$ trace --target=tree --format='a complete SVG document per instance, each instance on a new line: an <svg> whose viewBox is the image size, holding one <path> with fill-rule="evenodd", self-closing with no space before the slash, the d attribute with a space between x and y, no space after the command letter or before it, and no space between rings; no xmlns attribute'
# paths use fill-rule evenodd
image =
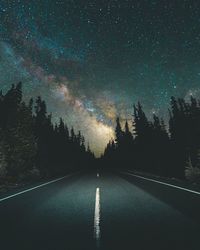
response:
<svg viewBox="0 0 200 250"><path fill-rule="evenodd" d="M126 146L128 150L128 147L132 147L131 146L133 142L133 138L132 133L131 134L129 127L128 122L126 119L125 125L124 132L125 130L124 135L124 143Z"/></svg>
<svg viewBox="0 0 200 250"><path fill-rule="evenodd" d="M115 139L117 147L120 147L122 143L123 139L123 136L124 134L122 130L120 122L119 117L117 117L116 122L116 126L115 133L116 139Z"/></svg>
<svg viewBox="0 0 200 250"><path fill-rule="evenodd" d="M33 169L35 166L36 151L37 149L35 137L33 131L33 124L32 115L25 103L21 103L21 105L18 111L16 123L8 126L5 132L5 136L7 144L6 151L6 161L8 164L7 170L9 175L17 177L21 174L25 174L29 170Z"/></svg>
<svg viewBox="0 0 200 250"><path fill-rule="evenodd" d="M134 135L140 140L141 140L147 136L149 136L150 130L150 124L142 108L142 106L138 101L138 105L136 107L134 104L133 126L134 130Z"/></svg>
<svg viewBox="0 0 200 250"><path fill-rule="evenodd" d="M6 94L4 96L1 90L0 95L0 176L7 175L11 176L15 179L24 178L31 174L34 172L40 173L41 177L45 177L65 174L69 171L73 171L81 166L79 163L86 163L87 167L93 160L95 155L90 150L86 151L85 146L85 140L81 133L75 134L74 130L72 127L70 136L67 125L61 117L58 125L52 122L52 115L47 113L47 109L45 101L41 97L37 97L36 102L31 98L27 105L23 100L22 89L22 84L18 82L17 86L13 84Z"/></svg>

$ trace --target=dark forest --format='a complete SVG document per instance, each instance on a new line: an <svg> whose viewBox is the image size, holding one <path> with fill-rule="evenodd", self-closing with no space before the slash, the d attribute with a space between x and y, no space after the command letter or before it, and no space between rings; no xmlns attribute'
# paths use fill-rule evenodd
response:
<svg viewBox="0 0 200 250"><path fill-rule="evenodd" d="M63 175L71 171L80 170L83 162L86 164L85 169L94 158L94 154L90 151L89 145L85 146L85 140L81 132L75 133L74 128L69 129L61 117L58 124L53 124L51 118L51 114L48 114L45 101L39 96L35 101L31 99L28 104L22 101L22 84L18 83L17 85L13 85L4 96L2 92L0 94L0 132L1 136L0 147L0 173L3 180L7 178L15 181L51 177Z"/></svg>
<svg viewBox="0 0 200 250"><path fill-rule="evenodd" d="M80 131L75 132L73 127L69 129L61 117L58 124L53 124L52 119L52 115L48 113L45 101L40 96L35 100L31 99L27 105L23 100L22 84L18 83L10 88L6 94L0 93L0 126L1 140L0 144L1 166L0 172L2 181L9 179L17 181L58 176L78 170L86 170L92 167L95 157ZM190 102L186 102L185 99L172 97L170 102L169 117L169 122L165 125L165 121L154 114L151 121L148 119L140 103L133 106L133 116L132 125L130 126L127 121L122 125L119 118L116 119L115 139L109 141L104 153L98 161L102 163L102 168L107 170L112 169L119 169L134 170L153 174L165 177L174 177L180 179L187 179L198 182L200 177L199 163L200 135L200 101L191 96Z"/></svg>
<svg viewBox="0 0 200 250"><path fill-rule="evenodd" d="M169 123L166 125L163 119L154 114L151 122L145 114L140 103L139 103L133 107L133 119L131 128L129 128L128 122L125 123L124 128L122 128L118 117L116 121L116 130L115 128L116 139L109 142L105 150L104 156L101 158L106 162L106 166L128 169L132 169L152 173L161 176L170 177L174 177L182 179L186 177L196 181L200 179L199 167L200 163L199 159L200 139L200 101L191 96L190 102L186 102L184 99L171 97L169 116Z"/></svg>

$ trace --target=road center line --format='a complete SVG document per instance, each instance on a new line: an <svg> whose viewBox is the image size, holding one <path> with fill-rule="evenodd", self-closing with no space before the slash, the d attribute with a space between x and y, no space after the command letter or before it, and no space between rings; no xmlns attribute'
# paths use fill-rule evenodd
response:
<svg viewBox="0 0 200 250"><path fill-rule="evenodd" d="M99 247L100 243L100 235L101 237L100 230L100 188L96 188L96 192L95 205L94 222L94 237L96 241L96 246Z"/></svg>
<svg viewBox="0 0 200 250"><path fill-rule="evenodd" d="M59 178L53 180L42 184L34 187L32 188L27 189L22 191L6 197L0 199L0 203L1 202L3 201L11 198L22 194L28 192L39 188L55 182L59 181L63 179L71 176L76 174L78 173L74 173L74 174L67 175L63 177Z"/></svg>
<svg viewBox="0 0 200 250"><path fill-rule="evenodd" d="M129 173L125 172L120 172L123 174L129 175L142 179L157 183L167 186L171 187L185 191L196 194L200 195L200 192L199 192L185 188L183 188L179 186L174 185L159 181L149 178L145 178L145 177Z"/></svg>

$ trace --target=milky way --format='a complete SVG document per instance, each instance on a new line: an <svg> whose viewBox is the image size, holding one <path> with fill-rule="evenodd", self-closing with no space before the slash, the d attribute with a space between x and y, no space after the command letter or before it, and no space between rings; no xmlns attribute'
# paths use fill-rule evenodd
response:
<svg viewBox="0 0 200 250"><path fill-rule="evenodd" d="M61 1L45 0L35 1L22 0L4 1L0 0L0 86L4 91L8 89L12 83L23 82L25 100L40 95L46 100L49 112L52 112L55 123L61 115L67 122L69 127L74 126L76 130L81 130L91 145L96 154L100 154L108 140L115 135L113 131L116 117L119 115L122 121L131 119L133 102L141 101L149 117L154 113L167 118L167 109L171 95L189 98L190 94L200 98L200 2L186 0L178 1L142 0L138 1L130 0L108 0L104 1L72 0Z"/></svg>

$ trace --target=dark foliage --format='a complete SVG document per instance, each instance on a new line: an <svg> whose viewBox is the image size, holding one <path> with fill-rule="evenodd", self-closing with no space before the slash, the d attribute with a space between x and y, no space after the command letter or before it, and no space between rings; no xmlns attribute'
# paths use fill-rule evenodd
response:
<svg viewBox="0 0 200 250"><path fill-rule="evenodd" d="M31 99L28 105L22 101L22 84L18 83L16 86L12 85L11 89L4 95L0 92L0 173L0 177L10 176L16 179L29 176L33 173L37 173L40 177L44 177L62 175L75 170L83 169L83 165L89 166L94 159L94 156L88 147L86 150L84 137L81 134L81 132L75 133L73 128L71 129L71 133L69 133L69 129L62 119L60 119L59 124L53 124L50 116L47 112L45 101L38 97L35 102Z"/></svg>
<svg viewBox="0 0 200 250"><path fill-rule="evenodd" d="M163 176L171 177L184 178L186 163L190 157L193 166L199 165L198 160L198 154L200 147L200 102L191 96L191 100L188 104L184 99L177 99L173 97L171 99L171 107L169 111L170 118L169 121L169 131L167 131L164 121L155 115L154 114L151 121L148 120L144 112L140 103L134 106L132 127L133 129L133 133L131 133L127 122L125 124L125 128L123 131L118 117L116 121L116 137L115 141L109 141L102 158L106 166L139 170Z"/></svg>

